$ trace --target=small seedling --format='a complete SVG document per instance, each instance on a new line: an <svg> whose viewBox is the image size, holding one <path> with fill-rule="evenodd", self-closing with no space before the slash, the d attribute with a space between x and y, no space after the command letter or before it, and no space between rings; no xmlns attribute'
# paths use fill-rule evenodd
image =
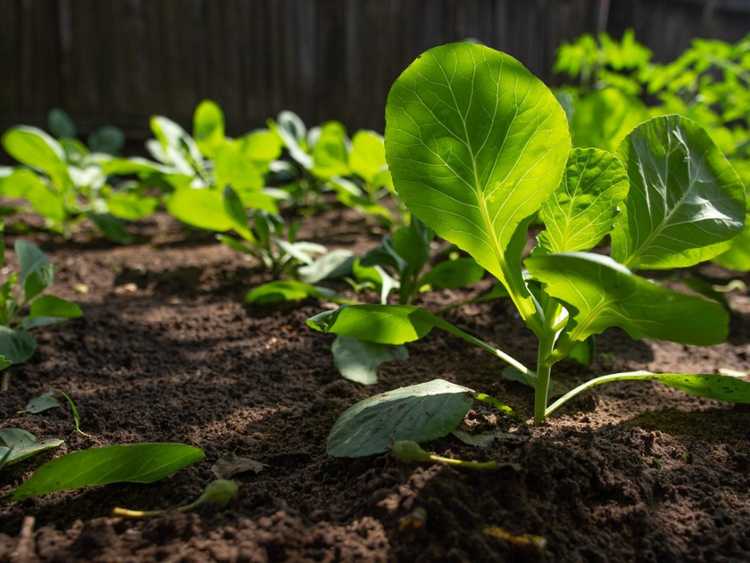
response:
<svg viewBox="0 0 750 563"><path fill-rule="evenodd" d="M200 497L191 503L170 509L147 511L141 511L117 507L113 509L112 516L134 519L141 519L162 516L174 512L189 512L206 505L213 506L217 508L224 508L235 498L238 492L238 487L237 483L231 480L219 479L213 481L207 485Z"/></svg>
<svg viewBox="0 0 750 563"><path fill-rule="evenodd" d="M31 330L81 316L82 312L76 304L55 296L44 294L54 281L54 267L38 247L30 242L18 239L15 243L15 252L21 270L9 274L0 286L0 355L13 364L19 364L28 360L36 349L36 341L30 333ZM0 267L5 265L5 247L0 243Z"/></svg>
<svg viewBox="0 0 750 563"><path fill-rule="evenodd" d="M117 190L106 182L111 173L105 166L113 157L99 153L92 153L83 145L74 139L63 139L59 141L38 128L26 126L18 126L10 129L2 136L2 145L7 153L17 160L22 166L0 171L0 194L11 199L19 199L25 201L33 211L43 217L48 228L69 237L75 224L87 218L108 237L115 242L126 243L132 240L126 229L124 220L134 220L147 216L154 211L157 201L144 195L142 188L136 185L124 185ZM100 144L107 141L100 134L94 141Z"/></svg>

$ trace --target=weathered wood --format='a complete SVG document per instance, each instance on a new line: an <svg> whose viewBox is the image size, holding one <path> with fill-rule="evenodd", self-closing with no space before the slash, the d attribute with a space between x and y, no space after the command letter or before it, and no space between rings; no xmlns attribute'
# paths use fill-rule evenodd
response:
<svg viewBox="0 0 750 563"><path fill-rule="evenodd" d="M617 36L630 26L660 61L675 57L698 35L737 41L750 27L750 3L745 0L609 0L609 18L600 13L600 0L75 0L0 0L0 130L19 122L45 125L47 110L58 105L70 112L83 132L109 122L124 128L131 140L147 137L149 116L160 112L189 126L194 105L204 98L216 99L226 111L228 131L236 134L261 125L285 107L297 111L309 124L337 118L353 128L368 127L382 130L385 98L392 80L423 50L440 43L471 37L512 54L545 80L556 82L551 70L556 46L606 22L607 30Z"/></svg>

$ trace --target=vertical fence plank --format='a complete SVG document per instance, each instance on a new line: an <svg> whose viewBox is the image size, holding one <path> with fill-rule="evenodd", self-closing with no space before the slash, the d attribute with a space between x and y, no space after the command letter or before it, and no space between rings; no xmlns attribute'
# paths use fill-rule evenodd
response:
<svg viewBox="0 0 750 563"><path fill-rule="evenodd" d="M124 128L131 138L146 137L150 114L163 113L189 126L194 105L205 96L216 100L225 109L228 129L233 135L259 125L282 109L294 109L311 125L325 119L342 119L350 128L368 127L382 129L385 98L393 79L422 51L437 44L471 37L512 54L547 81L556 81L551 71L558 43L596 29L600 0L167 0L59 0L51 3L32 0L0 0L0 129L20 120L42 125L49 107L62 106L72 113L84 131L108 121ZM741 3L718 0L711 11L699 0L611 0L608 30L616 36L629 27L653 49L658 60L674 58L695 36L708 35L736 41L750 29L750 11Z"/></svg>

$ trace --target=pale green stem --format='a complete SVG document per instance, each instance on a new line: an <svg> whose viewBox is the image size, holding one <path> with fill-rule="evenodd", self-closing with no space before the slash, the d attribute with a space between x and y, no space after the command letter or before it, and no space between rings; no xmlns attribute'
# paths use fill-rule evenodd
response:
<svg viewBox="0 0 750 563"><path fill-rule="evenodd" d="M555 342L554 333L547 333L540 338L538 346L537 361L537 375L535 384L534 403L534 418L536 423L542 423L545 418L549 391L551 368L553 363L550 357L553 351Z"/></svg>
<svg viewBox="0 0 750 563"><path fill-rule="evenodd" d="M442 329L459 337L470 343L475 345L493 355L525 375L532 379L536 377L535 373L520 362L508 354L477 338L453 325L446 323L446 325L439 325Z"/></svg>
<svg viewBox="0 0 750 563"><path fill-rule="evenodd" d="M632 380L638 380L645 381L653 379L657 374L646 371L635 371L631 372L625 372L601 376L590 380L573 389L559 398L546 409L545 416L549 416L569 400L583 392L588 390L596 386L612 382Z"/></svg>

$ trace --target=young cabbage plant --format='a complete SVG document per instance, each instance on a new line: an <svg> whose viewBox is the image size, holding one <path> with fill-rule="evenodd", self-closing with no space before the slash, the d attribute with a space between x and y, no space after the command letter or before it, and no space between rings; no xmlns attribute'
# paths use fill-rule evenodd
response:
<svg viewBox="0 0 750 563"><path fill-rule="evenodd" d="M288 189L296 203L301 206L319 205L320 194L325 191L334 191L340 203L364 213L391 220L391 212L378 202L393 190L392 181L386 163L383 137L374 131L360 129L350 141L344 125L335 121L326 122L308 131L303 121L291 111L282 111L275 120L269 120L269 128L277 133L293 163L291 167L275 166L279 171L283 171L293 182L288 183Z"/></svg>
<svg viewBox="0 0 750 563"><path fill-rule="evenodd" d="M20 267L20 271L10 273L0 285L0 355L12 364L24 363L31 357L37 346L36 340L30 333L33 329L65 321L82 315L81 309L76 304L61 298L44 293L54 282L54 267L38 247L30 242L18 239L15 243L15 253ZM4 244L0 244L0 266L5 267L5 251Z"/></svg>
<svg viewBox="0 0 750 563"><path fill-rule="evenodd" d="M92 153L82 144L70 139L58 141L40 129L26 126L17 126L8 130L2 137L2 145L6 152L22 164L14 168L0 169L0 195L25 201L33 212L43 217L48 228L69 237L75 224L87 218L106 236L115 242L126 243L132 239L126 230L124 221L139 219L153 212L156 205L156 199L145 197L140 187L131 185L116 189L108 184L109 171L105 165L112 157L98 153Z"/></svg>
<svg viewBox="0 0 750 563"><path fill-rule="evenodd" d="M308 324L320 330L382 344L401 344L421 338L437 326L492 353L513 368L517 378L534 388L534 421L540 423L579 393L611 381L652 380L693 394L726 401L750 402L750 381L719 374L628 372L597 376L549 403L553 367L583 341L616 326L635 338L663 339L690 345L710 345L722 342L728 333L728 314L719 304L699 296L677 292L638 275L633 271L687 267L712 258L726 250L743 227L745 212L744 186L708 133L694 122L676 115L657 117L637 126L620 145L617 156L599 149L572 149L566 116L552 92L514 58L484 46L462 43L439 46L421 55L393 84L386 105L386 151L396 190L411 212L441 237L465 251L504 286L521 319L537 338L537 361L533 369L432 314L412 306L348 306L313 317ZM429 440L454 430L478 394L467 388L436 380L413 389L404 388L354 406L342 415L330 434L328 448L333 455L356 456L384 451L393 440ZM545 225L529 258L523 259L529 224L535 217ZM612 241L611 257L590 252L607 235ZM402 417L388 411L392 406L408 414Z"/></svg>
<svg viewBox="0 0 750 563"><path fill-rule="evenodd" d="M236 251L252 256L261 262L270 271L274 278L293 276L299 265L312 265L315 257L326 252L326 247L315 243L297 240L297 233L300 226L298 222L287 225L281 216L257 210L251 212L249 216L236 192L228 186L224 191L224 204L227 215L232 223L232 228L240 238L222 234L217 236L222 243Z"/></svg>

